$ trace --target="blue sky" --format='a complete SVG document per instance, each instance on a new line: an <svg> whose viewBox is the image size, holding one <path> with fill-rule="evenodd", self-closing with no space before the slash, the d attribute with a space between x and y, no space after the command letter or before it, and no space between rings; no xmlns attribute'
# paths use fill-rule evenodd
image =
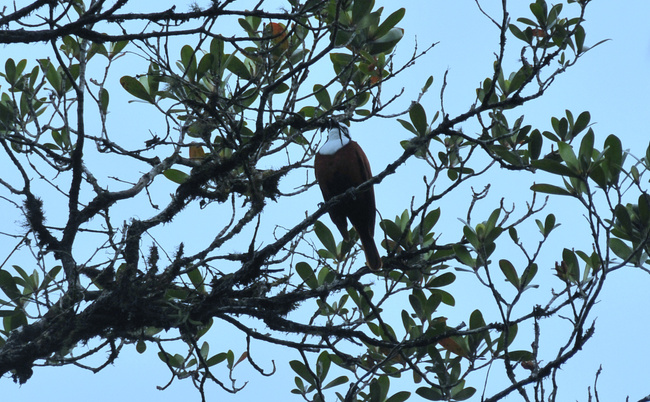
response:
<svg viewBox="0 0 650 402"><path fill-rule="evenodd" d="M632 153L642 156L648 143L647 117L650 112L650 23L650 2L629 0L616 2L593 1L586 14L587 44L610 39L584 56L580 62L557 80L544 97L533 102L519 113L526 115L526 122L542 129L550 129L550 116L562 116L566 108L575 114L590 110L598 146L610 132L618 135ZM475 87L490 74L498 41L498 31L477 9L474 0L445 1L441 0L391 2L384 0L376 3L385 6L387 13L399 6L407 9L406 17L399 25L407 30L399 46L397 60L409 57L416 42L421 49L434 42L440 42L388 89L405 88L405 94L394 110L407 107L430 74L435 77L434 85L422 102L430 117L439 107L439 92L445 70L449 71L445 102L446 111L452 115L466 111L474 101ZM601 363L604 369L598 383L601 400L636 400L650 393L647 383L647 363L650 353L647 341L650 295L647 291L650 278L639 271L625 270L612 275L596 309L596 334L581 354L564 367L559 378L562 400L587 400L587 386L592 386L595 373ZM158 391L170 378L151 345L143 356L136 354L133 348L124 351L115 364L96 374L75 367L53 368L36 368L33 378L20 388L5 377L0 382L0 393L4 400L52 400L83 401L144 400L173 401L198 397L190 383L177 381L165 391ZM258 400L261 396L268 401L301 400L288 394L294 377L282 361L287 358L285 351L258 344L253 347L263 357L258 363L269 369L274 358L279 372L270 378L261 377L243 364L235 370L239 385L249 382L245 390L233 397L212 386L210 400ZM380 171L399 154L399 140L408 137L397 121L377 119L351 126L352 135L366 151L375 172ZM385 218L392 218L406 207L415 186L421 186L421 175L414 164L408 164L376 187L378 208ZM550 200L547 212L556 213L560 222L567 220L549 246L549 255L566 246L589 247L578 239L585 222L576 214L577 204L559 198ZM490 177L492 189L484 207L488 214L504 195L511 202L529 199L530 177L493 170ZM444 216L439 224L457 233L469 194L467 187L440 203ZM457 306L444 314L451 319L466 320L481 294L462 288L463 282L459 275ZM315 188L293 205L269 205L271 211L299 208L296 218L300 219L305 209L313 210L321 197ZM127 116L119 123L150 129L151 121L141 117L142 105L134 104L118 112ZM511 16L529 15L526 1L513 1ZM3 48L16 58L31 57L28 47ZM480 2L489 13L497 12L500 1L484 0ZM532 304L546 300L543 295L532 293L529 297ZM215 331L210 341L215 351L221 340ZM541 278L548 281L547 286L560 286L550 274ZM508 54L510 64L517 63L518 51ZM243 346L243 340L229 339L233 348ZM552 345L552 327L544 340ZM510 38L508 44L517 49L517 39ZM473 133L476 127L467 125L464 132ZM548 257L548 271L557 257ZM110 94L117 98L112 104L117 105L118 88ZM474 384L480 389L482 380ZM488 386L498 388L498 382Z"/></svg>

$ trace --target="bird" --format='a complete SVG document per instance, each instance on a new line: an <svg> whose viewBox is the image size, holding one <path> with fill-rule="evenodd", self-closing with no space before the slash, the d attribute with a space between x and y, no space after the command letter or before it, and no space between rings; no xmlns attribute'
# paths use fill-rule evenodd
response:
<svg viewBox="0 0 650 402"><path fill-rule="evenodd" d="M351 140L348 127L333 119L321 130L328 129L328 139L316 153L314 163L314 172L325 202L332 198L360 185L372 177L370 165L366 155L357 142ZM347 227L347 219L358 233L366 259L366 265L373 270L379 270L382 266L382 262L374 240L375 220L376 216L375 195L372 186L364 190L347 197L331 207L328 212L331 219L346 241L350 240Z"/></svg>

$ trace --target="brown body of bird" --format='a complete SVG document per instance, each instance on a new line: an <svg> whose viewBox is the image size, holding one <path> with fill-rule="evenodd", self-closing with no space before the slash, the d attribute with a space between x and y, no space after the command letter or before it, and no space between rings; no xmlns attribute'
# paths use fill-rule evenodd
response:
<svg viewBox="0 0 650 402"><path fill-rule="evenodd" d="M372 177L370 166L367 157L359 145L350 139L347 127L333 121L329 128L328 139L316 154L314 163L315 175L323 195L325 201L361 184ZM366 258L366 265L373 270L381 269L382 263L374 239L375 220L376 214L374 189L370 187L344 199L330 209L329 214L331 219L346 241L350 239L347 228L348 219L359 235Z"/></svg>

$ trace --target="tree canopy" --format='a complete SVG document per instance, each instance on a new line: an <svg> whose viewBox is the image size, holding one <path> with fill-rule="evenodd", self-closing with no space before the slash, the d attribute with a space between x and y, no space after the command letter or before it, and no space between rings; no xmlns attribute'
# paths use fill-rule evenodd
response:
<svg viewBox="0 0 650 402"><path fill-rule="evenodd" d="M464 112L446 113L447 75L410 78L422 88L406 109L397 106L403 94L390 84L405 77L415 62L425 59L436 44L413 46L403 43L405 9L393 4L380 7L372 0L302 0L243 2L228 0L163 10L125 0L37 0L20 8L5 8L0 14L0 42L8 47L37 44L44 54L26 59L7 58L0 72L0 139L3 157L0 200L16 225L1 230L4 246L0 269L0 373L22 384L41 366L75 365L99 373L127 348L154 349L174 381L191 381L204 401L211 392L236 392L255 385L255 378L234 381L235 366L247 364L266 377L275 374L275 363L256 356L256 347L270 345L285 350L295 378L285 386L297 399L354 401L463 400L476 396L491 402L516 394L523 400L556 400L561 366L578 354L597 329L593 310L609 277L638 268L649 273L650 199L647 190L650 149L630 153L617 135L598 136L588 111L567 111L561 116L548 116L548 127L530 125L520 109L540 97L590 49L583 23L589 10L589 0L571 0L553 5L543 0L532 1L527 15L511 15L506 0L496 15L475 4L498 32L493 61ZM356 128L371 120L398 121L406 139L399 141L373 132L373 140L401 151L387 166L375 166L372 179L325 202L306 203L306 193L314 191L313 158L322 141L321 129L335 121ZM350 241L339 241L326 214L336 204L399 174L407 162L417 165L421 176L402 178L412 183L412 199L395 217L380 213L377 238L384 265L379 272L367 268L353 228ZM560 251L546 246L561 223L547 205L549 197L572 199L589 227L576 239L568 239ZM529 200L514 207L506 195L495 205L486 206L491 177L514 172L531 177L532 185L517 190ZM457 282L483 295L467 316L452 315ZM436 204L470 187L472 198L454 210L443 210ZM123 131L124 120L146 125L150 131ZM223 346L232 335L246 340L242 350ZM488 374L501 378L498 390L483 385ZM425 96L440 97L438 108L424 106ZM460 220L458 227L439 224L445 216ZM559 319L565 323L562 332L551 329ZM399 63L396 53L412 55Z"/></svg>

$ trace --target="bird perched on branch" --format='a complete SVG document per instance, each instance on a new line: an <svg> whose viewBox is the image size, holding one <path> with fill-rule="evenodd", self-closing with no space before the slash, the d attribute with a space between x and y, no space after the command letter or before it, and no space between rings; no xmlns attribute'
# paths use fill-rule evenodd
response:
<svg viewBox="0 0 650 402"><path fill-rule="evenodd" d="M326 128L328 129L328 139L316 154L314 166L315 174L325 201L343 193L350 189L358 186L372 177L371 169L367 157L361 148L356 142L351 140L348 128L335 120L331 120ZM375 197L373 187L368 188L345 198L331 208L329 212L330 217L346 241L350 240L346 225L348 219L358 234L365 254L368 267L374 270L380 269L382 265L378 250L374 241L375 218L376 214Z"/></svg>

